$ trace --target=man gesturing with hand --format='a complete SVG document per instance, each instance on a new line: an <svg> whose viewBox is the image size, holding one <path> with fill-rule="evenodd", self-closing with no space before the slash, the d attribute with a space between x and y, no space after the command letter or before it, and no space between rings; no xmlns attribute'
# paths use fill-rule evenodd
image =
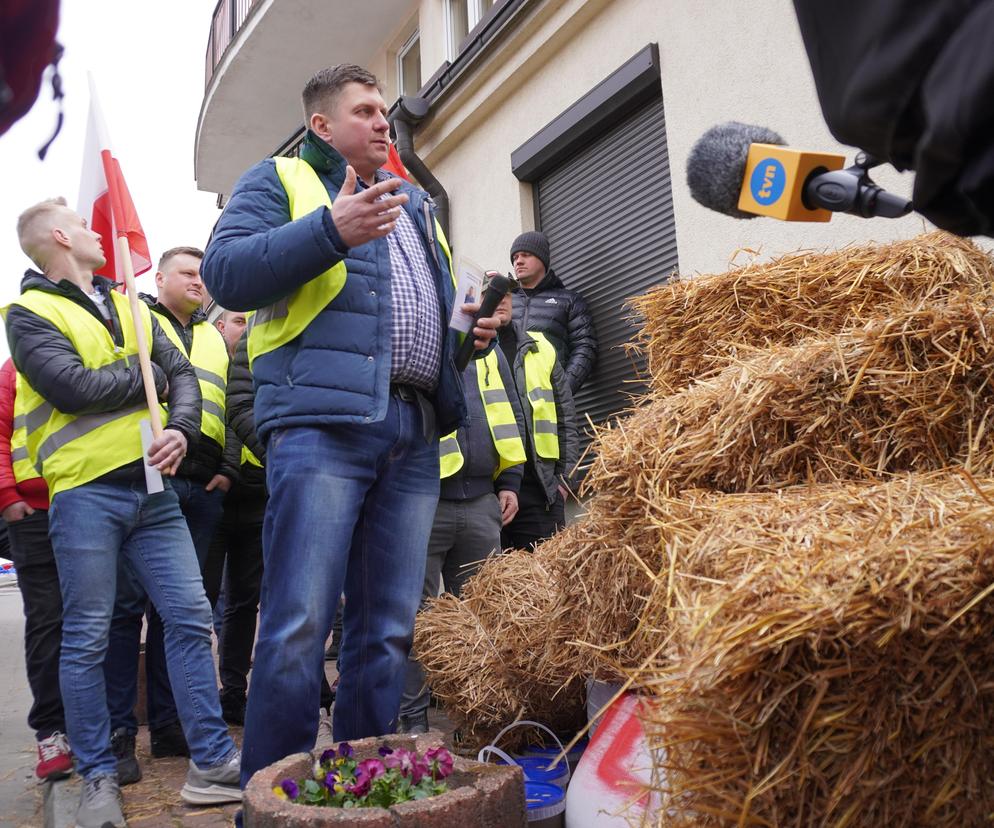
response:
<svg viewBox="0 0 994 828"><path fill-rule="evenodd" d="M335 740L351 740L395 731L410 638L424 576L427 544L439 491L439 435L454 431L466 418L467 408L454 357L461 340L446 324L456 301L449 252L427 193L381 171L389 150L387 111L375 77L356 65L343 65L319 72L302 91L307 132L298 158L267 159L249 170L238 183L206 251L202 272L211 295L227 309L252 310L247 347L256 389L255 412L259 438L266 443L266 472L270 499L264 527L264 563L259 632L246 716L242 784L257 770L289 754L309 750L316 739L324 649L340 594L345 593L344 634L333 726ZM472 333L478 349L486 349L495 335L497 319L481 319Z"/></svg>

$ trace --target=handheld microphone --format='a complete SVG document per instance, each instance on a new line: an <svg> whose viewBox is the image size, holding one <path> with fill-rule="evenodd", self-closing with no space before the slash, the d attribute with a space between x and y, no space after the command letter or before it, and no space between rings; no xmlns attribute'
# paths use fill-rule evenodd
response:
<svg viewBox="0 0 994 828"><path fill-rule="evenodd" d="M846 157L836 154L814 153L788 149L778 134L762 127L729 122L710 129L696 142L688 158L687 178L693 198L704 206L737 218L750 218L761 215L789 221L830 221L832 212L845 212L864 217L900 217L911 211L912 202L881 189L869 177L868 170L881 162L862 152L853 166L842 169Z"/></svg>
<svg viewBox="0 0 994 828"><path fill-rule="evenodd" d="M488 286L483 295L480 308L474 316L473 323L465 337L456 355L455 362L458 371L462 373L467 367L475 349L473 329L479 319L492 316L497 306L511 288L512 282L508 277L498 274L491 276Z"/></svg>

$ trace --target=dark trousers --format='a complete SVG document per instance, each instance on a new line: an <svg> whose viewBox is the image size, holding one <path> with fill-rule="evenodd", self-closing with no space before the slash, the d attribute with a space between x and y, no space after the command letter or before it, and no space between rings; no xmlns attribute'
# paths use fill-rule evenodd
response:
<svg viewBox="0 0 994 828"><path fill-rule="evenodd" d="M11 557L17 572L17 581L22 595L25 620L25 645L26 671L33 698L27 721L39 740L49 737L54 731L66 732L65 719L59 683L59 669L62 628L62 600L56 563L48 534L48 511L37 510L32 514L7 525Z"/></svg>
<svg viewBox="0 0 994 828"><path fill-rule="evenodd" d="M519 509L515 517L501 532L501 545L505 548L529 549L539 542L552 536L565 526L565 503L562 495L558 493L556 502L549 506L544 490L540 483L530 472L526 472L518 496Z"/></svg>
<svg viewBox="0 0 994 828"><path fill-rule="evenodd" d="M205 579L208 597L214 606L221 589L220 584L223 571L225 597L222 626L219 635L219 670L222 697L232 695L245 698L255 636L263 568L262 536L266 499L265 493L246 496L235 489L225 500L224 515L210 551Z"/></svg>
<svg viewBox="0 0 994 828"><path fill-rule="evenodd" d="M179 718L168 676L162 620L123 557L118 572L118 587L104 668L107 691L107 700L112 730L124 727L130 732L137 732L137 721L133 713L137 698L137 676L142 615L147 613L148 627L146 634L146 671L148 702L147 707L149 728L155 730L177 722ZM180 507L189 529L201 574L212 539L222 516L224 493L219 490L207 492L202 483L182 478L174 478L169 482L179 499Z"/></svg>

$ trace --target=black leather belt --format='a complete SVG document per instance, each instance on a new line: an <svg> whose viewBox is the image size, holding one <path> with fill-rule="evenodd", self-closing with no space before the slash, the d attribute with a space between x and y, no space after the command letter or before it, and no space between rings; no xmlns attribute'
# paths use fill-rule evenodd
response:
<svg viewBox="0 0 994 828"><path fill-rule="evenodd" d="M422 429L425 440L430 443L438 439L434 406L423 391L412 385L396 383L391 383L390 388L391 395L402 401L414 404L418 407L421 415Z"/></svg>

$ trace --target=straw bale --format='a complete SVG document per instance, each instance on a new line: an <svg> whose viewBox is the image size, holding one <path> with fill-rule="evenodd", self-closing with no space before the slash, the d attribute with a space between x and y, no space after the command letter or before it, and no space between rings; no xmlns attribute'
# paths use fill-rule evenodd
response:
<svg viewBox="0 0 994 828"><path fill-rule="evenodd" d="M979 473L990 469L992 458L986 432L994 399L991 376L994 365L994 312L987 299L961 295L940 304L928 303L898 309L887 319L871 321L860 329L826 338L752 351L717 374L672 395L654 397L616 426L600 430L594 449L595 458L586 482L587 491L604 492L619 502L697 487L729 492L766 490L804 483L876 477L909 470L926 471L961 462Z"/></svg>
<svg viewBox="0 0 994 828"><path fill-rule="evenodd" d="M656 698L647 721L667 810L661 826L956 826L985 824L994 807L994 600L994 479L975 480L962 471L926 476L910 475L888 483L806 487L776 494L725 495L696 492L679 499L657 499L653 505L657 521L667 527L670 564L657 580L646 613L669 632L664 653L635 677Z"/></svg>
<svg viewBox="0 0 994 828"><path fill-rule="evenodd" d="M653 387L668 394L723 365L726 357L736 355L741 348L793 344L814 334L829 335L889 315L895 304L939 299L957 291L986 291L994 281L994 260L970 241L939 231L886 245L859 245L825 253L802 251L768 262L751 264L718 274L675 279L630 302L644 322L637 345L646 354Z"/></svg>
<svg viewBox="0 0 994 828"><path fill-rule="evenodd" d="M521 718L535 719L551 727L569 729L583 719L582 682L579 677L563 673L542 657L571 610L563 606L561 589L557 587L546 556L518 550L491 557L465 585L461 600L445 594L432 602L417 618L414 647L434 696L444 703L449 717L460 730L462 743L469 750L487 742L502 726Z"/></svg>

